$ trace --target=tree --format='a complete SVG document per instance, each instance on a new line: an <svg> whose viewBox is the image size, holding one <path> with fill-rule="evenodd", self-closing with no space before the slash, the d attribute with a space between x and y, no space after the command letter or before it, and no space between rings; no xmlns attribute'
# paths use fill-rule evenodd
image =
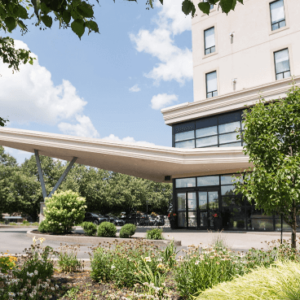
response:
<svg viewBox="0 0 300 300"><path fill-rule="evenodd" d="M250 110L244 112L245 128L243 139L247 143L244 147L244 153L249 156L249 162L253 164L253 168L247 169L248 173L244 180L244 184L237 183L237 192L242 192L249 200L254 202L258 208L262 209L268 214L282 214L284 221L292 228L292 240L291 244L292 248L296 248L296 240L297 218L299 214L300 198L300 94L300 90L298 86L293 86L284 99L279 99L272 103L266 103L263 98Z"/></svg>

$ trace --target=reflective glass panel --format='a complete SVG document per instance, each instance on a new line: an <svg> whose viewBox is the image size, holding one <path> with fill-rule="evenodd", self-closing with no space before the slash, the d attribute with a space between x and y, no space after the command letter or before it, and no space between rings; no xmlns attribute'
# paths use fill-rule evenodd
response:
<svg viewBox="0 0 300 300"><path fill-rule="evenodd" d="M199 205L199 209L202 210L208 209L207 208L207 192L198 192Z"/></svg>
<svg viewBox="0 0 300 300"><path fill-rule="evenodd" d="M208 29L204 31L205 39L205 47L206 49L215 46L215 32L214 27L209 29Z"/></svg>
<svg viewBox="0 0 300 300"><path fill-rule="evenodd" d="M188 210L196 210L197 207L196 202L196 193L194 192L189 192L188 195Z"/></svg>
<svg viewBox="0 0 300 300"><path fill-rule="evenodd" d="M246 229L246 218L245 211L243 207L223 207L222 210L222 223L224 228L229 229Z"/></svg>
<svg viewBox="0 0 300 300"><path fill-rule="evenodd" d="M221 194L224 195L237 195L234 192L235 187L233 186L235 185L232 185L228 186L222 186L221 189Z"/></svg>
<svg viewBox="0 0 300 300"><path fill-rule="evenodd" d="M223 196L222 199L222 207L233 206L243 206L244 204L244 202L243 197L239 196L236 196L232 195L230 196Z"/></svg>
<svg viewBox="0 0 300 300"><path fill-rule="evenodd" d="M288 49L285 49L274 53L275 57L275 62L276 74L288 71L290 70L289 61L289 56Z"/></svg>
<svg viewBox="0 0 300 300"><path fill-rule="evenodd" d="M238 142L234 143L226 144L222 144L218 147L241 147L242 145L242 143L241 142Z"/></svg>
<svg viewBox="0 0 300 300"><path fill-rule="evenodd" d="M271 14L271 18L272 24L275 23L276 23L284 19L285 19L284 6L283 0L279 0L270 4Z"/></svg>
<svg viewBox="0 0 300 300"><path fill-rule="evenodd" d="M218 138L217 136L214 136L205 138L197 139L196 142L196 146L197 148L202 147L214 145L217 145L218 143Z"/></svg>
<svg viewBox="0 0 300 300"><path fill-rule="evenodd" d="M197 213L195 212L188 212L188 227L197 227Z"/></svg>
<svg viewBox="0 0 300 300"><path fill-rule="evenodd" d="M175 142L184 140L193 139L194 139L195 135L194 134L194 130L190 131L180 133L176 133L175 136Z"/></svg>
<svg viewBox="0 0 300 300"><path fill-rule="evenodd" d="M209 93L217 90L217 73L215 72L211 72L213 73L206 74L207 91L207 93Z"/></svg>
<svg viewBox="0 0 300 300"><path fill-rule="evenodd" d="M219 199L218 192L216 191L214 192L208 192L209 208L212 209L218 209L219 207Z"/></svg>
<svg viewBox="0 0 300 300"><path fill-rule="evenodd" d="M206 227L208 225L207 218L207 212L200 212L199 217L200 215L200 227Z"/></svg>
<svg viewBox="0 0 300 300"><path fill-rule="evenodd" d="M214 186L219 185L219 176L207 176L203 177L197 177L197 186Z"/></svg>
<svg viewBox="0 0 300 300"><path fill-rule="evenodd" d="M183 210L185 211L186 209L186 194L184 193L178 193L177 196L177 201L178 211Z"/></svg>
<svg viewBox="0 0 300 300"><path fill-rule="evenodd" d="M196 178L185 178L181 179L176 179L176 188L194 187L196 186Z"/></svg>
<svg viewBox="0 0 300 300"><path fill-rule="evenodd" d="M178 227L187 227L186 212L179 212L178 215Z"/></svg>
<svg viewBox="0 0 300 300"><path fill-rule="evenodd" d="M182 148L191 149L195 148L195 141L193 140L188 140L190 141L180 142L175 143L175 147L178 148Z"/></svg>
<svg viewBox="0 0 300 300"><path fill-rule="evenodd" d="M219 132L220 134L228 132L233 132L237 130L237 129L240 130L241 125L239 121L235 122L219 125Z"/></svg>
<svg viewBox="0 0 300 300"><path fill-rule="evenodd" d="M219 136L219 143L222 144L233 142L234 142L236 141L241 139L237 139L237 137L238 133L230 133L228 134L224 134Z"/></svg>
<svg viewBox="0 0 300 300"><path fill-rule="evenodd" d="M213 127L209 127L196 130L196 136L197 138L202 137L208 136L215 135L218 133L217 130L217 126L211 126Z"/></svg>
<svg viewBox="0 0 300 300"><path fill-rule="evenodd" d="M222 175L221 178L221 185L228 185L228 184L232 185L233 183L238 181L243 182L243 180L242 176L236 175Z"/></svg>

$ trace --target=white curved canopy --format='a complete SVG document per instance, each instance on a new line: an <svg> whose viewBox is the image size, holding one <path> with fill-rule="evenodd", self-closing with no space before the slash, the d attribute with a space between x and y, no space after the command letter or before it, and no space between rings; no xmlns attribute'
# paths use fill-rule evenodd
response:
<svg viewBox="0 0 300 300"><path fill-rule="evenodd" d="M175 178L237 172L249 167L248 158L242 153L242 147L214 148L190 149L181 149L169 147L155 146L144 146L133 144L114 142L99 139L85 138L40 132L6 128L0 128L0 145L9 147L34 153L34 149L38 150L41 155L47 156L64 160L71 161L73 157L77 157L77 163L122 173L160 182L165 182L165 176L171 176Z"/></svg>

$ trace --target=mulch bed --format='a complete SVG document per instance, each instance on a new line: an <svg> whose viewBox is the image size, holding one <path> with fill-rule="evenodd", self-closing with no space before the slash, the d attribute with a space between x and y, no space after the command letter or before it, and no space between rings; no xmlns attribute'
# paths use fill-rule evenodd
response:
<svg viewBox="0 0 300 300"><path fill-rule="evenodd" d="M120 299L127 296L133 290L128 288L123 288L121 289L117 287L112 283L100 283L96 282L91 279L89 271L85 271L73 273L62 273L55 271L52 281L60 286L59 292L60 296L54 299L67 300L73 299L80 300L107 299ZM181 299L175 291L174 286L174 282L167 280L166 284L170 289L174 291L174 295L171 300L177 300Z"/></svg>

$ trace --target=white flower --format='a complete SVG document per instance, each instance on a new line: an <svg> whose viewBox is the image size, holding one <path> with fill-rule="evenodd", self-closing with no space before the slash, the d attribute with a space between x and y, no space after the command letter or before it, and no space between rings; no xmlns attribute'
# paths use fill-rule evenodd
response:
<svg viewBox="0 0 300 300"><path fill-rule="evenodd" d="M199 263L199 261L197 261L196 260L195 265L198 265Z"/></svg>
<svg viewBox="0 0 300 300"><path fill-rule="evenodd" d="M35 270L34 273L36 275L38 275L38 270Z"/></svg>
<svg viewBox="0 0 300 300"><path fill-rule="evenodd" d="M115 266L113 265L112 264L111 269L115 269Z"/></svg>
<svg viewBox="0 0 300 300"><path fill-rule="evenodd" d="M151 258L149 257L145 257L145 261L147 262L151 262Z"/></svg>
<svg viewBox="0 0 300 300"><path fill-rule="evenodd" d="M14 297L15 295L15 293L11 292L8 293L10 297Z"/></svg>

